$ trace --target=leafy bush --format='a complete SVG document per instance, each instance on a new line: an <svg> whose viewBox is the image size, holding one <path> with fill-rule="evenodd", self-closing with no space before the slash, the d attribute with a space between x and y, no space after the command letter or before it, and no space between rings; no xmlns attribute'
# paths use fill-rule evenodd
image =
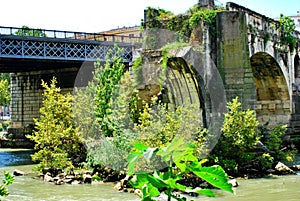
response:
<svg viewBox="0 0 300 201"><path fill-rule="evenodd" d="M254 156L252 152L259 139L256 132L259 124L256 118L254 111L250 110L242 111L240 102L238 102L238 98L234 98L232 102L228 102L227 106L228 112L226 113L222 130L222 134L213 152L213 156L218 163L232 173L237 173L239 166L245 163L254 158Z"/></svg>
<svg viewBox="0 0 300 201"><path fill-rule="evenodd" d="M196 105L179 106L175 108L173 108L163 103L153 103L152 105L146 104L145 105L142 112L140 114L139 123L135 125L135 130L137 134L136 141L143 143L148 146L155 147L162 146L170 142L178 135L183 136L187 140L199 140L199 149L201 149L201 143L204 139L205 132L201 132L201 120L199 116L198 110Z"/></svg>
<svg viewBox="0 0 300 201"><path fill-rule="evenodd" d="M233 193L232 185L228 183L228 179L227 175L221 167L219 166L204 167L193 154L195 147L192 143L187 142L184 138L175 138L165 146L152 148L140 143L135 144L134 149L130 154L128 158L129 165L128 166L128 174L131 175L135 174L136 176L131 181L132 186L141 190L141 194L142 200L147 200L152 201L154 196L159 196L162 191L168 196L168 200L174 199L176 200L183 201L187 198L181 198L174 195L172 191L177 190L188 193L192 193L203 194L209 196L214 196L214 193L209 189L203 189L199 187L195 188L189 187L179 183L179 180L182 179L184 174L192 173L216 187ZM142 157L150 164L154 162L152 160L154 156L159 156L167 167L165 171L156 170L152 173L145 172L144 170L136 170L137 164Z"/></svg>
<svg viewBox="0 0 300 201"><path fill-rule="evenodd" d="M263 126L259 126L254 111L250 110L242 111L240 102L238 102L238 98L234 98L233 101L228 103L228 111L225 115L224 125L222 129L223 133L219 140L219 141L215 148L211 157L215 163L220 164L229 174L238 175L245 173L249 173L248 169L256 169L262 174L267 170L274 167L275 164L279 161L291 161L296 152L287 148L284 144L283 140L286 130L286 125L280 125L272 129L268 128L267 124Z"/></svg>
<svg viewBox="0 0 300 201"><path fill-rule="evenodd" d="M284 161L288 162L292 161L293 158L297 151L290 148L284 144L284 139L286 131L286 125L279 125L276 127L272 129L268 128L267 126L268 122L264 125L259 127L259 133L261 142L266 146L267 150L266 150L272 159L273 162L276 163L280 161Z"/></svg>
<svg viewBox="0 0 300 201"><path fill-rule="evenodd" d="M126 158L129 151L132 147L131 141L135 136L132 130L135 112L134 93L135 95L134 83L130 76L129 72L124 72L124 65L121 58L119 57L122 53L122 49L115 47L115 49L110 51L107 56L107 58L113 57L113 59L107 59L105 65L101 67L100 62L96 62L93 80L90 81L85 89L79 88L75 88L75 101L73 109L77 128L79 133L83 138L88 150L88 164L92 166L99 165L111 165L112 168L122 168L125 164ZM83 115L81 112L85 111Z"/></svg>
<svg viewBox="0 0 300 201"><path fill-rule="evenodd" d="M42 85L44 88L42 106L40 109L40 119L34 119L35 125L35 130L32 135L26 135L29 139L35 142L35 150L38 151L31 156L34 161L39 161L38 169L41 170L45 168L62 169L69 168L73 168L77 161L85 152L80 138L74 125L72 111L72 96L69 94L62 95L59 88L56 87L56 79L53 78L49 87L43 80Z"/></svg>

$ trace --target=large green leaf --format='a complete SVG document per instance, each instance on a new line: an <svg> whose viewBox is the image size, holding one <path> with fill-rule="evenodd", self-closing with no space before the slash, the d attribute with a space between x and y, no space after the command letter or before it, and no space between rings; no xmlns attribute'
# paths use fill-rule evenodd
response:
<svg viewBox="0 0 300 201"><path fill-rule="evenodd" d="M167 184L165 182L158 174L154 173L153 175L147 175L147 178L150 183L154 185L153 186L157 187L158 188L162 188L167 187Z"/></svg>
<svg viewBox="0 0 300 201"><path fill-rule="evenodd" d="M134 148L138 150L143 151L147 149L149 147L142 143L136 143L135 145L134 143Z"/></svg>
<svg viewBox="0 0 300 201"><path fill-rule="evenodd" d="M148 179L147 178L148 173L136 173L134 178L133 176L133 179L130 180L130 184L135 188L142 189L142 188L145 184L149 183Z"/></svg>
<svg viewBox="0 0 300 201"><path fill-rule="evenodd" d="M160 192L157 187L153 186L152 184L148 184L147 186L148 190L148 194L152 197L159 196L160 194Z"/></svg>
<svg viewBox="0 0 300 201"><path fill-rule="evenodd" d="M174 138L170 144L166 147L165 148L161 148L157 153L157 155L160 155L163 159L165 161L170 162L178 161L184 158L185 154L186 155L192 154L192 152L194 149L194 148L193 144L188 142L183 139L185 138Z"/></svg>
<svg viewBox="0 0 300 201"><path fill-rule="evenodd" d="M229 192L233 193L232 184L229 184L228 181L228 177L227 175L221 166L216 166L218 165L207 167L202 167L201 165L194 163L192 164L191 165L191 169L193 173L209 183L214 186L223 190L229 191Z"/></svg>
<svg viewBox="0 0 300 201"><path fill-rule="evenodd" d="M215 197L215 194L211 191L213 190L207 189L196 188L191 191L186 191L189 192L195 192L196 193L205 195L211 197Z"/></svg>

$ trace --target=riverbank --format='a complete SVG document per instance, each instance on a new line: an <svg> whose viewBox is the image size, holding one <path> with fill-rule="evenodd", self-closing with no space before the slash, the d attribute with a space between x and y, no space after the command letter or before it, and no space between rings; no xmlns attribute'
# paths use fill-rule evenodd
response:
<svg viewBox="0 0 300 201"><path fill-rule="evenodd" d="M59 201L63 200L74 201L99 201L137 201L141 199L132 193L125 193L119 192L112 188L116 184L111 182L94 185L95 184L71 185L56 185L37 179L33 179L33 174L29 174L24 176L15 177L15 181L12 185L8 187L10 195L2 200L15 201L38 201L42 200L47 201ZM239 178L237 180L239 187L235 188L235 195L219 190L212 190L216 193L216 198L209 198L204 196L192 197L188 197L189 200L200 201L207 200L205 201L230 200L239 200L251 201L255 200L274 201L278 200L279 201L285 200L294 201L299 200L300 194L300 175L289 175L287 176L275 176L263 178L246 180ZM21 156L27 161L28 157L30 160L30 150L5 149L6 154L3 153L4 149L0 149L0 161L6 161L7 157L7 154L11 154L8 158L12 158L11 163L15 158L20 162ZM15 168L28 173L32 172L34 165L30 164L26 165L22 165L18 163L5 164L7 165L0 167L0 172L5 170L12 173ZM23 155L18 154L23 153Z"/></svg>
<svg viewBox="0 0 300 201"><path fill-rule="evenodd" d="M125 193L119 192L113 189L114 183L105 183L94 185L90 184L78 185L60 185L60 186L45 182L41 180L33 179L29 174L28 176L15 177L15 182L9 187L10 195L2 200L11 201L38 201L42 200L47 201L87 201L85 200L94 201L137 201L141 199L132 193ZM215 199L203 196L193 197L188 197L189 200L200 201L220 201L218 200L227 201L254 201L258 200L271 201L280 201L285 200L294 201L298 201L300 196L300 175L290 175L286 176L274 176L265 178L244 180L245 179L237 179L239 187L235 188L235 195L219 190L213 190L216 195ZM12 166L0 168L0 171L6 170L12 172L16 167L21 170L29 173L35 165L27 165L25 166Z"/></svg>

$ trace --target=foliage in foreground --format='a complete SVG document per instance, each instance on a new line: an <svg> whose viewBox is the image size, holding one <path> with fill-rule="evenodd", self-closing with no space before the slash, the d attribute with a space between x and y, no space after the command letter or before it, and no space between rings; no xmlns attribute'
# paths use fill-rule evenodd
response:
<svg viewBox="0 0 300 201"><path fill-rule="evenodd" d="M12 184L14 180L14 177L8 172L5 171L3 172L4 178L2 182L2 185L0 185L0 195L1 197L5 197L9 195L9 193L6 187Z"/></svg>
<svg viewBox="0 0 300 201"><path fill-rule="evenodd" d="M38 169L41 170L46 168L57 169L73 168L77 161L84 152L82 148L81 138L80 138L74 125L72 111L72 96L69 94L62 94L59 88L56 87L56 80L54 77L49 85L42 80L42 85L44 88L42 106L40 109L40 119L34 119L35 125L35 130L32 135L26 135L29 139L35 142L35 150L38 151L31 156L34 161L39 161Z"/></svg>
<svg viewBox="0 0 300 201"><path fill-rule="evenodd" d="M159 196L163 191L168 197L168 201L173 198L179 201L187 200L176 196L172 193L176 190L188 193L193 193L202 194L213 197L214 193L209 189L203 189L199 187L194 188L183 185L178 182L182 178L184 174L192 173L216 187L233 193L232 185L228 183L228 176L220 166L214 166L206 167L202 166L203 161L199 162L197 158L193 155L195 147L192 143L187 142L184 138L174 138L171 143L169 143L164 147L158 147L152 148L140 143L135 144L134 148L130 153L128 160L129 163L128 168L128 174L131 175L135 174L135 177L131 181L132 186L141 190L142 201L150 201L154 200L153 197ZM154 161L151 160L156 156L161 158L165 165L165 171L156 170L152 173L139 169L137 164L142 157L150 164Z"/></svg>

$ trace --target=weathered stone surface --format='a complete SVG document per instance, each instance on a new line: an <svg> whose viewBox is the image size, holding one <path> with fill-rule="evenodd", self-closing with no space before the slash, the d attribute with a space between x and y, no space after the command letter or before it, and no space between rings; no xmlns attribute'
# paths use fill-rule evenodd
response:
<svg viewBox="0 0 300 201"><path fill-rule="evenodd" d="M52 178L50 173L46 173L44 176L44 181L47 182L53 182L54 181L53 176Z"/></svg>
<svg viewBox="0 0 300 201"><path fill-rule="evenodd" d="M23 171L16 169L13 171L13 175L16 176L24 176L28 174Z"/></svg>
<svg viewBox="0 0 300 201"><path fill-rule="evenodd" d="M132 177L128 175L126 175L126 177L122 179L118 182L117 183L114 187L114 189L118 190L119 191L125 191L123 190L127 189L128 186L127 185L130 180Z"/></svg>
<svg viewBox="0 0 300 201"><path fill-rule="evenodd" d="M81 184L81 182L77 180L73 180L71 183L72 185L76 185Z"/></svg>
<svg viewBox="0 0 300 201"><path fill-rule="evenodd" d="M239 186L237 180L236 179L232 179L227 182L230 184L232 184L232 187L238 187Z"/></svg>
<svg viewBox="0 0 300 201"><path fill-rule="evenodd" d="M294 171L281 162L277 162L279 163L275 166L276 173L284 175L292 174L296 174Z"/></svg>
<svg viewBox="0 0 300 201"><path fill-rule="evenodd" d="M83 183L92 183L92 176L89 174L83 174Z"/></svg>

